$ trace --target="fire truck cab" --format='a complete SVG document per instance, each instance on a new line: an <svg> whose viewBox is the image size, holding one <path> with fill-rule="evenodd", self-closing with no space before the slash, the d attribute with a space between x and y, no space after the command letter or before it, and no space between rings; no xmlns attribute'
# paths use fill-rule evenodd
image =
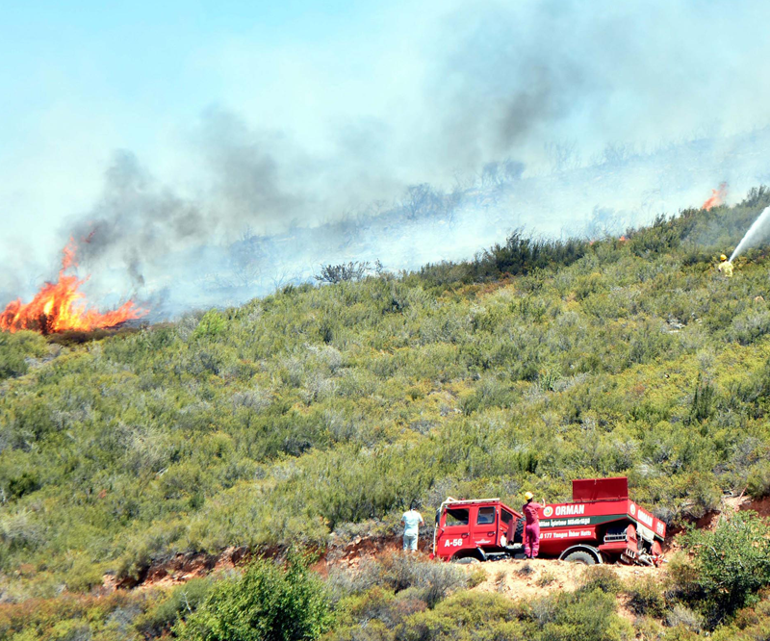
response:
<svg viewBox="0 0 770 641"><path fill-rule="evenodd" d="M616 561L646 565L659 565L662 560L662 545L666 532L665 524L629 499L627 477L599 479L581 479L573 481L573 501L543 505L539 511L540 527L540 556L591 564ZM484 561L505 558L524 558L522 536L524 524L522 515L497 499L456 500L448 497L437 512L432 555L443 560L464 561Z"/></svg>
<svg viewBox="0 0 770 641"><path fill-rule="evenodd" d="M441 504L436 516L436 527L434 531L433 555L444 560L463 561L482 561L513 557L518 553L520 558L524 558L522 539L523 525L522 514L501 502L499 498L464 500L457 500L450 497Z"/></svg>

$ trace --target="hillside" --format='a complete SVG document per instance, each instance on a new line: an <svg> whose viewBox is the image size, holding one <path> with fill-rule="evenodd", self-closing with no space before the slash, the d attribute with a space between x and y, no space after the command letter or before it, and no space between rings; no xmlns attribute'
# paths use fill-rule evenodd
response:
<svg viewBox="0 0 770 641"><path fill-rule="evenodd" d="M517 505L525 488L553 500L569 498L571 478L628 474L635 498L670 525L681 526L719 508L723 495L743 493L759 499L770 492L770 429L768 425L770 298L765 253L755 250L739 261L733 280L715 276L714 256L733 247L770 199L761 188L736 207L684 212L628 234L628 240L540 242L516 236L465 263L430 265L415 273L379 276L325 286L292 286L239 308L193 313L180 320L77 345L61 346L31 333L0 334L0 600L12 604L98 589L108 572L125 585L141 580L150 566L183 551L216 554L233 545L267 551L296 544L323 550L330 535L393 534L404 506L416 498L427 515L447 496L495 495Z"/></svg>

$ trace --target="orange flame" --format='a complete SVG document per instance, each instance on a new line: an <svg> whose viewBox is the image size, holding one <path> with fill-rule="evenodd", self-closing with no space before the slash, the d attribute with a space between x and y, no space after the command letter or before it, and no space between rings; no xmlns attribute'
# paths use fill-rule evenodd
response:
<svg viewBox="0 0 770 641"><path fill-rule="evenodd" d="M708 211L713 208L723 204L727 194L727 182L720 183L719 189L712 189L712 196L706 200L702 206L702 209Z"/></svg>
<svg viewBox="0 0 770 641"><path fill-rule="evenodd" d="M45 284L29 304L23 305L20 299L9 303L0 316L0 330L14 332L25 329L37 331L47 334L72 330L88 331L99 328L113 327L128 320L140 318L148 311L137 308L131 299L116 310L100 313L95 309L87 309L84 300L84 296L78 289L87 279L79 280L76 276L64 274L67 270L76 265L76 246L73 239L63 250L62 267L59 273L58 282Z"/></svg>

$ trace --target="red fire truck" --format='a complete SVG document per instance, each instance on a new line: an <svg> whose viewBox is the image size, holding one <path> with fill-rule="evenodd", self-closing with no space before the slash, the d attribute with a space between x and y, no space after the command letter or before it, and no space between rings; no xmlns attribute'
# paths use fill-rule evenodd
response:
<svg viewBox="0 0 770 641"><path fill-rule="evenodd" d="M553 558L589 564L616 561L658 566L662 560L662 544L666 534L666 525L629 499L627 477L573 480L573 498L571 502L544 505L540 510L540 557ZM433 545L433 556L448 561L472 562L509 558L524 558L522 539L524 523L521 513L496 499L459 500L448 498L437 511Z"/></svg>

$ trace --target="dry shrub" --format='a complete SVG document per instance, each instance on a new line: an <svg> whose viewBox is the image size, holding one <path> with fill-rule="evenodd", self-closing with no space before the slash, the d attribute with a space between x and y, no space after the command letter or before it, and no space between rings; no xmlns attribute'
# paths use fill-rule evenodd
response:
<svg viewBox="0 0 770 641"><path fill-rule="evenodd" d="M495 576L494 582L498 591L504 591L507 575L507 570L504 569L497 572Z"/></svg>
<svg viewBox="0 0 770 641"><path fill-rule="evenodd" d="M536 581L536 585L540 587L545 587L555 582L556 580L556 576L553 572L549 571L544 571L539 576Z"/></svg>
<svg viewBox="0 0 770 641"><path fill-rule="evenodd" d="M623 586L622 582L613 568L604 565L588 566L583 573L581 580L581 589L589 592L598 589L606 593L616 594L621 591Z"/></svg>
<svg viewBox="0 0 770 641"><path fill-rule="evenodd" d="M329 576L329 584L335 597L339 599L346 594L359 594L378 586L391 590L396 593L408 590L427 604L431 608L453 591L467 587L474 580L461 568L452 564L421 560L413 555L398 552L375 559L368 559L361 563L358 568L332 571ZM487 577L485 572L482 581Z"/></svg>
<svg viewBox="0 0 770 641"><path fill-rule="evenodd" d="M667 614L666 618L667 624L671 627L676 627L680 626L697 633L703 629L704 621L703 616L681 604L676 604Z"/></svg>

